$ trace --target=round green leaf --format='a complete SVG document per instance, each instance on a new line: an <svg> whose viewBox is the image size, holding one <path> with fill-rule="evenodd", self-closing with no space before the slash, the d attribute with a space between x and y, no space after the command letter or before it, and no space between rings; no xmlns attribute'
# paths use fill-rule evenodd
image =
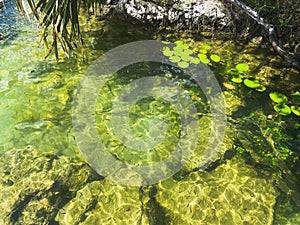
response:
<svg viewBox="0 0 300 225"><path fill-rule="evenodd" d="M257 88L254 89L257 91L262 92L266 90L266 87L262 85L261 85Z"/></svg>
<svg viewBox="0 0 300 225"><path fill-rule="evenodd" d="M173 55L173 53L170 49L169 47L163 47L162 52L165 56L169 57Z"/></svg>
<svg viewBox="0 0 300 225"><path fill-rule="evenodd" d="M288 105L284 104L277 104L274 106L274 110L280 115L286 116L291 114L291 109Z"/></svg>
<svg viewBox="0 0 300 225"><path fill-rule="evenodd" d="M175 44L179 47L184 49L188 49L189 47L189 45L185 43L183 43L183 42L179 40L180 41L176 41Z"/></svg>
<svg viewBox="0 0 300 225"><path fill-rule="evenodd" d="M191 58L189 54L184 54L184 53L180 56L182 60L187 62L191 60Z"/></svg>
<svg viewBox="0 0 300 225"><path fill-rule="evenodd" d="M244 83L247 87L255 89L260 87L261 85L258 80L254 80L246 79L245 78Z"/></svg>
<svg viewBox="0 0 300 225"><path fill-rule="evenodd" d="M180 53L179 54L184 51L184 48L181 46L176 46L173 48L174 52Z"/></svg>
<svg viewBox="0 0 300 225"><path fill-rule="evenodd" d="M182 40L178 40L174 42L176 45L183 45L184 44Z"/></svg>
<svg viewBox="0 0 300 225"><path fill-rule="evenodd" d="M300 106L294 105L292 105L291 108L291 110L295 115L300 116Z"/></svg>
<svg viewBox="0 0 300 225"><path fill-rule="evenodd" d="M239 71L238 72L242 73L248 70L249 70L249 66L247 64L241 63L239 64L237 64L235 68Z"/></svg>
<svg viewBox="0 0 300 225"><path fill-rule="evenodd" d="M202 54L198 54L198 56L201 62L205 64L208 64L210 61L207 57L206 55Z"/></svg>
<svg viewBox="0 0 300 225"><path fill-rule="evenodd" d="M194 52L190 49L185 49L184 52L186 54L192 54Z"/></svg>
<svg viewBox="0 0 300 225"><path fill-rule="evenodd" d="M277 103L285 103L289 100L288 99L284 94L277 92L271 92L269 95L269 96L271 99L273 101Z"/></svg>
<svg viewBox="0 0 300 225"><path fill-rule="evenodd" d="M184 62L181 61L176 64L181 68L183 68L183 69L188 67L189 65L189 63L182 61Z"/></svg>
<svg viewBox="0 0 300 225"><path fill-rule="evenodd" d="M243 81L243 77L237 76L235 76L231 78L231 81L235 83L242 83Z"/></svg>
<svg viewBox="0 0 300 225"><path fill-rule="evenodd" d="M210 57L212 61L216 62L220 62L221 59L220 56L216 55L217 54L212 54Z"/></svg>
<svg viewBox="0 0 300 225"><path fill-rule="evenodd" d="M201 48L207 50L207 51L211 49L212 47L209 45L205 44L201 46Z"/></svg>
<svg viewBox="0 0 300 225"><path fill-rule="evenodd" d="M202 54L207 54L207 50L205 49L201 49L199 52Z"/></svg>
<svg viewBox="0 0 300 225"><path fill-rule="evenodd" d="M191 58L190 62L194 64L199 64L200 63L200 59L195 57L191 57Z"/></svg>
<svg viewBox="0 0 300 225"><path fill-rule="evenodd" d="M180 61L182 59L180 57L175 55L176 56L171 56L170 59L171 62L176 63Z"/></svg>

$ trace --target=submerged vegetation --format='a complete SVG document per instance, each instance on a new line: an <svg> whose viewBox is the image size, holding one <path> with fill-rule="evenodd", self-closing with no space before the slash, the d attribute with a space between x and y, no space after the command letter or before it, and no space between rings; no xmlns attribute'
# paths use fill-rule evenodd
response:
<svg viewBox="0 0 300 225"><path fill-rule="evenodd" d="M162 53L169 58L170 62L176 63L178 67L183 69L187 68L191 64L199 64L200 62L205 64L209 64L211 67L218 66L219 69L222 75L231 81L231 85L234 85L243 83L247 87L255 90L259 92L263 92L268 89L263 85L262 85L258 79L252 78L245 74L249 70L249 66L244 63L240 63L236 65L232 68L228 68L228 64L226 63L226 59L223 59L217 54L212 53L213 47L209 45L205 44L201 45L200 48L196 48L192 49L188 44L180 40L174 42L175 46L171 49L167 46L162 49ZM300 116L300 92L295 92L290 94L292 100L288 102L288 98L284 94L277 92L269 92L270 99L275 103L274 109L279 115L288 116L293 112L295 116ZM195 40L191 40L191 46L194 41ZM165 42L165 44L169 44L169 42ZM220 66L224 69L220 70Z"/></svg>
<svg viewBox="0 0 300 225"><path fill-rule="evenodd" d="M0 48L0 71L1 76L0 105L1 124L0 173L0 224L98 224L147 224L151 225L180 224L266 224L271 225L300 224L300 125L299 121L300 109L299 74L294 69L283 66L282 60L274 55L266 42L253 40L256 34L263 35L250 19L236 28L237 35L245 35L238 44L226 39L219 40L210 32L205 39L196 32L158 29L154 31L147 27L134 25L116 20L104 20L85 14L86 18L82 20L71 14L84 9L96 12L103 2L97 1L49 0L29 0L29 4L42 26L42 40L48 48L47 57L52 52L58 58L60 45L71 57L70 50L85 44L85 48L94 59L115 46L132 41L151 39L168 40L160 51L175 67L145 63L122 69L105 84L100 92L95 109L95 120L99 135L114 156L132 165L146 165L167 158L180 137L180 119L175 107L161 99L145 98L139 101L131 108L129 122L134 134L146 139L150 120L157 118L166 121L168 134L161 145L157 146L150 154L140 153L125 147L112 131L110 121L113 101L123 88L131 81L144 76L159 76L169 78L189 93L198 110L201 135L194 154L181 170L173 176L156 184L145 187L122 186L100 176L83 160L76 145L72 128L72 103L77 86L84 73L89 62L79 62L72 58L58 63L40 60L43 54L36 49L31 51L33 41L38 40L27 30L14 40ZM212 119L209 110L209 103L200 89L183 71L191 65L200 63L207 64L215 74L221 86L226 103L227 126L223 144L217 158L204 167L198 167L208 140L208 135L218 133L210 129ZM297 15L288 16L279 10L283 2L244 0L263 16L276 15L271 22L280 26L285 33L294 32ZM171 0L153 0L161 4L172 4ZM296 10L288 7L290 0L284 2L285 10ZM28 18L32 19L27 9L22 11ZM296 43L292 43L287 47L291 52ZM19 7L23 7L23 1L18 1ZM155 132L161 131L152 124ZM240 14L235 8L232 12Z"/></svg>

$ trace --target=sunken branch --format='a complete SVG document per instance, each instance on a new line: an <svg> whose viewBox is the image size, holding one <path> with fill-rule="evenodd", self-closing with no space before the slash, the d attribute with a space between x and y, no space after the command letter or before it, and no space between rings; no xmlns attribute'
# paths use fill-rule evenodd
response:
<svg viewBox="0 0 300 225"><path fill-rule="evenodd" d="M281 46L279 42L276 34L274 25L270 24L254 10L248 6L238 0L225 0L227 1L242 9L245 13L253 19L259 24L266 30L268 35L269 41L276 52L282 57L291 65L300 71L300 64L294 57L289 54L287 50L286 50Z"/></svg>

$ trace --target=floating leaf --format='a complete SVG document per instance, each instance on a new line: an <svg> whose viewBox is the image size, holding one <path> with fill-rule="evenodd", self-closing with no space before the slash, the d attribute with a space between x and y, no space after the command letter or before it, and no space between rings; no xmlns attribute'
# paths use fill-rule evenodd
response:
<svg viewBox="0 0 300 225"><path fill-rule="evenodd" d="M202 54L198 54L198 56L201 62L205 64L208 64L210 61L207 57L206 55Z"/></svg>
<svg viewBox="0 0 300 225"><path fill-rule="evenodd" d="M231 79L232 82L237 83L242 83L243 81L244 76L243 78L243 76L239 74L237 74L233 75L233 77Z"/></svg>
<svg viewBox="0 0 300 225"><path fill-rule="evenodd" d="M173 49L175 53L176 53L176 52L180 54L181 53L185 50L184 49L182 46L175 46Z"/></svg>
<svg viewBox="0 0 300 225"><path fill-rule="evenodd" d="M235 77L231 78L231 81L235 83L242 83L243 82L242 78L238 77Z"/></svg>
<svg viewBox="0 0 300 225"><path fill-rule="evenodd" d="M185 43L182 43L184 42L180 40L173 43L177 44L176 45L185 49L188 49L189 47L189 45Z"/></svg>
<svg viewBox="0 0 300 225"><path fill-rule="evenodd" d="M199 52L202 54L207 54L207 50L205 49L201 49Z"/></svg>
<svg viewBox="0 0 300 225"><path fill-rule="evenodd" d="M192 50L188 48L189 49L185 49L184 52L184 53L188 54L192 54L194 52Z"/></svg>
<svg viewBox="0 0 300 225"><path fill-rule="evenodd" d="M284 94L277 92L271 92L269 95L269 96L271 99L273 101L277 103L285 103L289 100L288 99Z"/></svg>
<svg viewBox="0 0 300 225"><path fill-rule="evenodd" d="M212 47L209 45L205 44L201 46L201 48L207 50L207 51L211 49Z"/></svg>
<svg viewBox="0 0 300 225"><path fill-rule="evenodd" d="M182 61L184 62L180 61L182 62L178 62L177 65L181 68L187 68L189 65L189 63Z"/></svg>
<svg viewBox="0 0 300 225"><path fill-rule="evenodd" d="M249 66L247 64L241 63L239 64L237 64L235 68L239 71L238 72L242 73L248 70L249 70Z"/></svg>
<svg viewBox="0 0 300 225"><path fill-rule="evenodd" d="M191 60L191 58L189 54L182 53L184 54L180 55L180 56L183 61L187 61L187 62Z"/></svg>
<svg viewBox="0 0 300 225"><path fill-rule="evenodd" d="M292 105L291 108L291 110L295 115L300 116L300 106L294 105Z"/></svg>
<svg viewBox="0 0 300 225"><path fill-rule="evenodd" d="M180 57L175 55L176 56L171 56L170 59L171 62L176 63L180 61L182 59Z"/></svg>
<svg viewBox="0 0 300 225"><path fill-rule="evenodd" d="M266 87L264 85L260 85L259 87L254 90L261 92L262 92L266 90Z"/></svg>
<svg viewBox="0 0 300 225"><path fill-rule="evenodd" d="M220 56L216 55L217 54L212 54L210 57L212 61L216 62L220 62L221 59Z"/></svg>
<svg viewBox="0 0 300 225"><path fill-rule="evenodd" d="M183 44L183 41L182 40L178 40L174 42L175 44L179 45Z"/></svg>
<svg viewBox="0 0 300 225"><path fill-rule="evenodd" d="M260 87L261 86L262 86L259 82L258 80L254 80L246 79L245 78L244 83L247 87L255 89Z"/></svg>
<svg viewBox="0 0 300 225"><path fill-rule="evenodd" d="M274 110L280 115L286 116L291 114L291 108L287 105L283 103L284 104L277 104L274 106Z"/></svg>
<svg viewBox="0 0 300 225"><path fill-rule="evenodd" d="M200 63L200 59L195 57L191 57L190 62L194 64L199 64Z"/></svg>
<svg viewBox="0 0 300 225"><path fill-rule="evenodd" d="M163 47L162 52L165 56L169 57L173 55L173 53L170 49L169 47Z"/></svg>

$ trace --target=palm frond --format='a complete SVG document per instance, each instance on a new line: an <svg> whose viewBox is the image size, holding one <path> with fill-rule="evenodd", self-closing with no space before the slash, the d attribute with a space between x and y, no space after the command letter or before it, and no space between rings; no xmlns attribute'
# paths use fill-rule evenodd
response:
<svg viewBox="0 0 300 225"><path fill-rule="evenodd" d="M48 43L50 38L48 34L52 34L52 38L50 46L45 57L48 57L53 51L57 60L59 59L58 48L58 42L66 53L70 53L72 50L83 46L84 44L80 30L80 26L78 17L80 9L80 0L27 0L29 6L34 16L40 22L41 30L41 41L47 49L49 47ZM17 5L20 11L30 20L29 14L24 3L24 0L16 0ZM97 5L101 6L104 0L89 0L84 2L84 4L87 4L88 8L92 7L93 12Z"/></svg>

